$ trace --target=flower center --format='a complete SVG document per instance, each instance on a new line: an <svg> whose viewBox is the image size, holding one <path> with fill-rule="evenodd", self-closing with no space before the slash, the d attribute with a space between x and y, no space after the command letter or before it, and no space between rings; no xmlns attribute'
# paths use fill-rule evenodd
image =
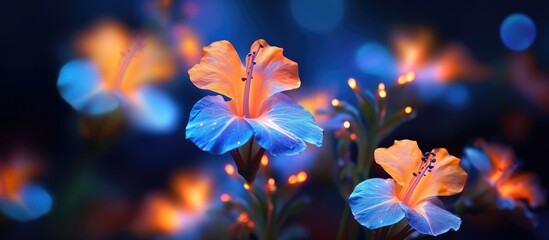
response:
<svg viewBox="0 0 549 240"><path fill-rule="evenodd" d="M116 74L116 76L114 82L114 87L120 89L126 72L129 66L131 61L137 52L144 48L145 44L144 45L143 37L137 37L136 41L134 43L131 47L130 49L121 52L121 56Z"/></svg>
<svg viewBox="0 0 549 240"><path fill-rule="evenodd" d="M412 173L413 177L405 190L406 191L402 191L401 198L403 202L408 202L410 199L415 189L418 185L421 179L429 173L431 172L434 167L433 165L436 161L436 154L433 152L426 152L422 158L418 170Z"/></svg>
<svg viewBox="0 0 549 240"><path fill-rule="evenodd" d="M255 60L260 50L260 49L264 47L260 42L257 50L247 54L246 62L246 66L247 76L242 78L242 81L245 81L244 97L243 104L243 108L245 117L250 117L249 103L249 99L251 84L251 82L253 78L253 70L256 63Z"/></svg>

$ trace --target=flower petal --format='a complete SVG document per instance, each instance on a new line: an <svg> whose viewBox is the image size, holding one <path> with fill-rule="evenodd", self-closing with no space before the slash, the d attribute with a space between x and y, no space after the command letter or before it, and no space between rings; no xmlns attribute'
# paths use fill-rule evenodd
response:
<svg viewBox="0 0 549 240"><path fill-rule="evenodd" d="M174 130L177 126L179 113L176 103L170 98L162 92L154 88L148 87L144 87L135 92L131 97L127 99L128 108L127 109L129 113L131 121L139 127L145 130L160 132L168 132Z"/></svg>
<svg viewBox="0 0 549 240"><path fill-rule="evenodd" d="M207 96L198 101L194 106L190 114L189 122L186 128L186 138L191 140L200 148L205 151L215 154L222 154L246 144L253 134L252 127L242 118L234 115L221 95L216 96Z"/></svg>
<svg viewBox="0 0 549 240"><path fill-rule="evenodd" d="M480 140L476 144L488 157L490 161L492 166L492 171L487 175L491 182L496 182L505 175L507 171L515 165L515 156L514 151L510 148L502 145L490 143Z"/></svg>
<svg viewBox="0 0 549 240"><path fill-rule="evenodd" d="M349 198L349 202L351 210L356 220L362 225L370 229L375 229L386 226L392 225L400 221L405 216L405 212L400 205L400 201L395 195L395 184L394 180L390 179L372 178L362 182L356 186Z"/></svg>
<svg viewBox="0 0 549 240"><path fill-rule="evenodd" d="M64 65L61 69L57 84L59 90L62 97L66 101L76 110L85 113L85 114L96 115L104 114L112 111L119 106L119 100L112 92L108 90L102 85L98 69L92 62L84 60L74 60Z"/></svg>
<svg viewBox="0 0 549 240"><path fill-rule="evenodd" d="M436 199L430 199L420 203L412 208L404 204L400 204L406 212L406 218L410 226L422 234L426 234L436 236L446 232L452 229L456 232L460 227L461 223L461 219L455 215L447 211L438 205L441 205L440 201Z"/></svg>
<svg viewBox="0 0 549 240"><path fill-rule="evenodd" d="M274 155L281 154L291 155L299 153L306 148L305 141L320 147L322 145L323 133L323 129L317 126L311 113L306 110L284 94L280 93L274 95L265 101L261 109L262 114L258 118L245 119L253 128L257 142L263 148Z"/></svg>
<svg viewBox="0 0 549 240"><path fill-rule="evenodd" d="M237 111L239 115L242 115L242 103L245 83L241 79L246 76L245 71L237 52L231 43L227 41L217 41L203 48L203 53L199 63L192 67L188 72L188 73L193 84L199 88L213 91L226 96L232 99L237 107Z"/></svg>
<svg viewBox="0 0 549 240"><path fill-rule="evenodd" d="M382 166L383 168L399 185L404 186L410 182L413 172L417 170L420 164L423 155L416 142L411 140L395 140L393 145L388 148L377 148L374 153L376 163Z"/></svg>
<svg viewBox="0 0 549 240"><path fill-rule="evenodd" d="M259 111L263 102L274 94L287 90L298 88L301 84L298 72L298 64L283 55L283 49L281 48L270 46L264 39L259 39L253 43L249 52L257 51L259 48L259 44L263 45L258 54L255 60L256 64L253 71L253 79L251 83L250 98L255 101L250 101L250 112L251 116L257 116L261 113Z"/></svg>
<svg viewBox="0 0 549 240"><path fill-rule="evenodd" d="M461 168L460 163L460 159L450 155L446 149L441 148L431 150L436 154L436 162L431 165L434 166L431 172L427 172L425 176L422 177L410 199L410 203L412 206L426 198L434 196L450 196L458 193L462 191L464 187L467 178L467 174L464 169Z"/></svg>
<svg viewBox="0 0 549 240"><path fill-rule="evenodd" d="M464 157L462 160L462 165L467 166L468 169L470 165L471 166L482 174L488 174L492 169L492 167L489 158L488 160L488 156L478 149L469 147L467 147L464 151Z"/></svg>
<svg viewBox="0 0 549 240"><path fill-rule="evenodd" d="M12 218L19 221L26 221L35 219L47 213L51 210L52 200L51 196L42 188L38 186L29 184L22 187L16 199L0 199L0 209L3 213Z"/></svg>
<svg viewBox="0 0 549 240"><path fill-rule="evenodd" d="M512 176L497 186L498 192L502 198L511 199L515 201L519 201L523 200L527 202L529 206L533 208L541 206L545 204L545 192L541 188L539 183L539 179L533 174L529 173L520 173Z"/></svg>

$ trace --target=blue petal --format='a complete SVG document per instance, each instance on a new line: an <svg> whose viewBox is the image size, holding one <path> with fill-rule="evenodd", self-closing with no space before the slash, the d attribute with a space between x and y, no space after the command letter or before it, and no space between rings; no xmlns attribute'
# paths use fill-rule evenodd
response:
<svg viewBox="0 0 549 240"><path fill-rule="evenodd" d="M460 227L461 223L461 219L455 215L447 211L441 207L442 203L436 199L430 199L420 203L413 208L411 208L402 203L401 205L406 211L406 218L410 226L420 233L436 236L446 232L452 229L456 232Z"/></svg>
<svg viewBox="0 0 549 240"><path fill-rule="evenodd" d="M64 65L61 69L57 83L58 88L63 99L69 103L75 110L91 115L98 115L107 113L112 111L119 106L119 101L116 96L102 86L101 81L97 67L92 62L84 60L74 60Z"/></svg>
<svg viewBox="0 0 549 240"><path fill-rule="evenodd" d="M469 147L464 149L464 157L462 163L465 167L470 168L471 166L478 171L483 174L485 174L489 173L492 169L492 167L487 155L478 149Z"/></svg>
<svg viewBox="0 0 549 240"><path fill-rule="evenodd" d="M209 152L213 154L223 154L229 151L237 148L247 143L253 134L252 129L248 123L242 118L234 115L227 104L219 94L218 96L207 96L198 101L193 107L190 116L189 122L186 128L186 138L191 140L201 149Z"/></svg>
<svg viewBox="0 0 549 240"><path fill-rule="evenodd" d="M260 110L262 114L256 118L246 120L253 128L256 139L259 145L273 155L282 154L291 155L296 154L302 151L306 148L305 141L320 147L322 145L323 133L323 129L317 126L311 113L299 105L281 92L272 96L264 102Z"/></svg>
<svg viewBox="0 0 549 240"><path fill-rule="evenodd" d="M14 200L10 199L0 199L0 209L3 213L12 218L19 221L26 221L36 219L47 213L51 211L52 200L51 196L42 188L38 186L29 184L22 187L17 199Z"/></svg>
<svg viewBox="0 0 549 240"><path fill-rule="evenodd" d="M177 126L179 118L179 113L177 105L174 101L162 92L154 88L144 87L139 90L135 96L127 101L128 106L127 110L129 113L131 121L138 127L147 131L162 132L169 132L175 130Z"/></svg>
<svg viewBox="0 0 549 240"><path fill-rule="evenodd" d="M400 205L400 201L394 195L395 189L394 180L390 179L372 178L364 181L357 185L349 198L349 202L351 210L356 220L362 225L370 229L374 229L395 224L404 218L405 212Z"/></svg>

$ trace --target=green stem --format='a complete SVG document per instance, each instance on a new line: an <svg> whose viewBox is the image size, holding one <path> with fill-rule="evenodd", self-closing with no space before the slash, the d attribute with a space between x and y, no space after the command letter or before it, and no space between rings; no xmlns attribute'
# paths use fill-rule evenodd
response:
<svg viewBox="0 0 549 240"><path fill-rule="evenodd" d="M343 204L345 205L340 220L338 231L336 239L338 240L342 240L343 239L348 217L349 217L350 209L348 204Z"/></svg>

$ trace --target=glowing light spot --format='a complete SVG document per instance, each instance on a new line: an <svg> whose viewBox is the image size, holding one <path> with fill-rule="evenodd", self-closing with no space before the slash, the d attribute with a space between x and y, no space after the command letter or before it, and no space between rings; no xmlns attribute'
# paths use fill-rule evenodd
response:
<svg viewBox="0 0 549 240"><path fill-rule="evenodd" d="M231 196L228 194L225 193L220 196L220 200L223 202L227 202L231 200Z"/></svg>
<svg viewBox="0 0 549 240"><path fill-rule="evenodd" d="M242 213L238 216L237 221L241 223L247 223L249 221L249 217L248 214L247 214L243 212L244 213Z"/></svg>
<svg viewBox="0 0 549 240"><path fill-rule="evenodd" d="M326 32L334 29L340 22L342 18L344 10L344 0L292 0L290 4L292 14L297 23L302 27L310 31L317 32Z"/></svg>
<svg viewBox="0 0 549 240"><path fill-rule="evenodd" d="M378 90L385 90L385 84L381 83L379 83L378 86Z"/></svg>
<svg viewBox="0 0 549 240"><path fill-rule="evenodd" d="M297 176L295 175L291 175L288 179L288 183L290 184L294 184L297 183Z"/></svg>
<svg viewBox="0 0 549 240"><path fill-rule="evenodd" d="M380 90L378 94L380 98L384 98L388 95L387 94L385 90Z"/></svg>
<svg viewBox="0 0 549 240"><path fill-rule="evenodd" d="M249 190L251 189L250 185L248 183L244 183L243 185L244 189Z"/></svg>
<svg viewBox="0 0 549 240"><path fill-rule="evenodd" d="M406 81L409 82L413 82L411 81L415 80L415 79L416 76L414 72L408 72L406 75Z"/></svg>
<svg viewBox="0 0 549 240"><path fill-rule="evenodd" d="M273 178L269 178L267 182L269 190L272 191L276 191L276 187L275 180Z"/></svg>
<svg viewBox="0 0 549 240"><path fill-rule="evenodd" d="M399 85L405 84L407 81L406 76L401 75L400 77L399 75L398 81L397 81Z"/></svg>
<svg viewBox="0 0 549 240"><path fill-rule="evenodd" d="M350 140L355 141L356 141L357 137L358 136L354 133L351 133L350 136Z"/></svg>
<svg viewBox="0 0 549 240"><path fill-rule="evenodd" d="M251 221L247 222L247 224L248 228L253 229L255 227L255 223L252 221Z"/></svg>
<svg viewBox="0 0 549 240"><path fill-rule="evenodd" d="M233 176L235 175L235 171L234 167L230 164L226 164L228 165L225 165L225 171L228 175Z"/></svg>
<svg viewBox="0 0 549 240"><path fill-rule="evenodd" d="M261 159L261 164L264 168L265 167L268 165L269 161L266 155L263 155Z"/></svg>
<svg viewBox="0 0 549 240"><path fill-rule="evenodd" d="M298 173L297 176L297 182L302 183L306 181L308 177L307 173L303 171L302 171Z"/></svg>
<svg viewBox="0 0 549 240"><path fill-rule="evenodd" d="M273 178L269 178L268 180L268 184L271 185L275 185L275 180Z"/></svg>
<svg viewBox="0 0 549 240"><path fill-rule="evenodd" d="M404 110L406 114L411 114L413 110L412 107L408 106L404 108Z"/></svg>
<svg viewBox="0 0 549 240"><path fill-rule="evenodd" d="M501 25L500 30L500 36L504 44L510 49L516 51L522 51L527 49L531 46L535 39L536 35L536 28L534 23L530 17L524 14L516 13L518 14L513 14L505 18Z"/></svg>
<svg viewBox="0 0 549 240"><path fill-rule="evenodd" d="M355 79L353 78L349 78L348 80L348 84L350 88L354 90L355 89L357 88L357 84Z"/></svg>
<svg viewBox="0 0 549 240"><path fill-rule="evenodd" d="M333 99L331 102L332 106L336 107L340 105L340 101L337 99Z"/></svg>
<svg viewBox="0 0 549 240"><path fill-rule="evenodd" d="M343 124L343 127L347 129L350 128L351 125L349 121L345 121Z"/></svg>

